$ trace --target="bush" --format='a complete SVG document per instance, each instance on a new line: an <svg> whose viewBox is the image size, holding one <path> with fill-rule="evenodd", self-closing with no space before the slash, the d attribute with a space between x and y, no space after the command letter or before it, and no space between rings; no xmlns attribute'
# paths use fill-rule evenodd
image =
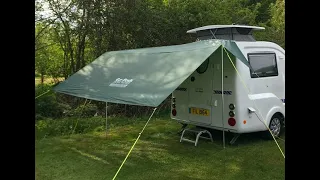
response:
<svg viewBox="0 0 320 180"><path fill-rule="evenodd" d="M43 117L58 118L63 117L64 114L68 112L71 108L69 105L57 102L57 100L55 94L50 94L48 95L40 97L42 98L36 99L35 106L36 114L37 114L36 118Z"/></svg>
<svg viewBox="0 0 320 180"><path fill-rule="evenodd" d="M58 102L56 96L53 92L49 92L46 94L42 94L52 89L52 86L44 84L36 86L35 91L35 96L38 97L35 101L35 106L36 120L48 118L60 118L72 108L69 105ZM39 97L38 98L39 95L43 95Z"/></svg>
<svg viewBox="0 0 320 180"><path fill-rule="evenodd" d="M36 86L35 89L35 97L36 97L46 92L47 92L47 91L52 89L52 86L47 84L40 84ZM50 93L49 91L48 93Z"/></svg>
<svg viewBox="0 0 320 180"><path fill-rule="evenodd" d="M81 105L74 109L75 110L70 110L66 115L70 117L72 116L75 117L92 117L96 114L98 109L96 105L94 104L87 104L85 105Z"/></svg>

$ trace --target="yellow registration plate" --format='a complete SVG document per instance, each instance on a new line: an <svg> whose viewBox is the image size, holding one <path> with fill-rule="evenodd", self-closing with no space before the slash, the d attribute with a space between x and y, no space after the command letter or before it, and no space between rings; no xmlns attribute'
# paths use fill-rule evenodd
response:
<svg viewBox="0 0 320 180"><path fill-rule="evenodd" d="M210 115L210 111L206 109L197 108L193 108L193 107L189 109L189 112L192 114L196 115L209 116Z"/></svg>

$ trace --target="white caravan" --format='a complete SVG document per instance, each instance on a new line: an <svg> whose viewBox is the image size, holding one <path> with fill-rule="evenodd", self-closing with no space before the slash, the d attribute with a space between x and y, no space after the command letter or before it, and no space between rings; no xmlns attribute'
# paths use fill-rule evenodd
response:
<svg viewBox="0 0 320 180"><path fill-rule="evenodd" d="M262 41L256 41L253 36L251 31L265 29L261 27L237 25L211 25L190 30L186 33L193 33L197 35L197 40L218 39L234 40L243 54L248 60L252 70L240 61L235 61L233 56L229 53L234 63L231 63L227 53L222 49L216 51L172 93L171 118L185 125L183 128L187 125L192 125L235 133L237 134L230 143L232 144L241 133L246 133L262 131L269 131L268 127L274 136L278 137L285 123L284 119L285 115L285 50L275 43ZM185 140L196 144L201 133L206 133L206 130L199 130L196 142L183 138L184 131L183 132L180 141Z"/></svg>

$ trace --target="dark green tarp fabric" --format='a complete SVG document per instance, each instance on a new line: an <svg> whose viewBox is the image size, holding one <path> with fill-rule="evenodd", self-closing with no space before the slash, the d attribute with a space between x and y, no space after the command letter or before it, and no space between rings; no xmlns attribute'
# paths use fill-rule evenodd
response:
<svg viewBox="0 0 320 180"><path fill-rule="evenodd" d="M191 43L179 45L118 51L107 52L71 76L66 80L53 88L57 92L94 100L116 103L145 106L157 107L165 99L187 78L215 51L222 45L230 52L248 66L248 62L239 49L235 42L224 40L208 40L204 41L199 41Z"/></svg>

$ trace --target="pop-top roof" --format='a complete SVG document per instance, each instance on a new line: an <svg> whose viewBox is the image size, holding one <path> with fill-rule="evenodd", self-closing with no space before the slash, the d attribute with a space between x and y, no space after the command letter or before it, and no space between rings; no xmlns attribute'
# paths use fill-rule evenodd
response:
<svg viewBox="0 0 320 180"><path fill-rule="evenodd" d="M257 30L262 30L266 28L262 27L253 26L241 25L237 25L234 24L230 25L211 25L200 27L187 31L187 33L196 34L198 40L218 39L225 40L244 41L253 42L251 41L256 41L253 35L252 31Z"/></svg>
<svg viewBox="0 0 320 180"><path fill-rule="evenodd" d="M196 33L198 31L214 29L231 28L242 28L256 30L263 30L266 28L262 27L255 26L239 25L210 25L206 26L200 27L194 29L188 30L187 33Z"/></svg>

